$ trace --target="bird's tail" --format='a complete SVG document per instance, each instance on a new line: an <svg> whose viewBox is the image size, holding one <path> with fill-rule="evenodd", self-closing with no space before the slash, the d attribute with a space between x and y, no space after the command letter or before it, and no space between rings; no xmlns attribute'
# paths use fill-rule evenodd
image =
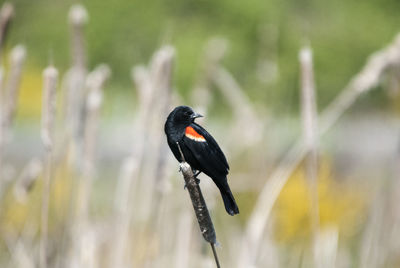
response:
<svg viewBox="0 0 400 268"><path fill-rule="evenodd" d="M218 187L221 193L221 194L227 213L231 215L232 216L236 214L239 214L239 210L235 200L234 198L227 182L225 182L223 186L224 187Z"/></svg>

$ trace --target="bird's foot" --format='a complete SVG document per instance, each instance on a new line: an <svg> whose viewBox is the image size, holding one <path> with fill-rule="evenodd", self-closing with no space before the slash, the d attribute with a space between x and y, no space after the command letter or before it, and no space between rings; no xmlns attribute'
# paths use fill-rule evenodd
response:
<svg viewBox="0 0 400 268"><path fill-rule="evenodd" d="M194 170L194 177L197 178L197 177L201 172L202 171L198 171Z"/></svg>

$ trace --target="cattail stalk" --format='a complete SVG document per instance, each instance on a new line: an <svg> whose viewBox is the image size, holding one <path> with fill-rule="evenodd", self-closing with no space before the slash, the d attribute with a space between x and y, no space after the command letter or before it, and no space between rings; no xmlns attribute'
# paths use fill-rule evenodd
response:
<svg viewBox="0 0 400 268"><path fill-rule="evenodd" d="M87 80L88 95L86 101L86 117L84 129L83 158L83 172L82 187L79 200L81 203L78 210L81 210L81 215L86 215L88 211L88 205L90 194L90 190L93 179L96 142L97 139L100 115L100 110L103 100L103 88L111 73L110 68L106 65L101 65L88 75Z"/></svg>
<svg viewBox="0 0 400 268"><path fill-rule="evenodd" d="M220 266L217 253L215 249L215 244L217 243L215 230L212 221L199 185L196 181L191 167L185 160L184 156L180 147L179 143L177 142L178 147L181 155L180 169L183 175L184 180L190 196L195 213L200 229L204 239L209 243L210 243L216 263L217 267L221 267Z"/></svg>
<svg viewBox="0 0 400 268"><path fill-rule="evenodd" d="M43 165L42 161L36 158L34 158L26 165L19 176L14 187L14 195L17 200L22 203L26 203L28 199L28 194L33 187L37 179L40 175L41 174L43 169Z"/></svg>
<svg viewBox="0 0 400 268"><path fill-rule="evenodd" d="M14 15L14 5L8 2L5 2L1 8L0 13L0 65L2 62L2 58L4 43L9 26L12 19Z"/></svg>
<svg viewBox="0 0 400 268"><path fill-rule="evenodd" d="M299 54L301 81L301 111L303 126L303 138L308 151L305 164L306 174L308 184L310 200L311 216L311 228L313 236L313 245L314 259L316 263L315 267L318 267L318 259L321 257L316 254L317 250L317 237L319 233L319 214L318 191L318 154L317 150L318 144L318 129L317 122L318 118L316 105L315 90L313 67L312 52L309 47L304 47Z"/></svg>
<svg viewBox="0 0 400 268"><path fill-rule="evenodd" d="M299 140L291 148L277 167L272 173L262 189L252 213L249 219L245 232L242 250L239 259L239 267L247 267L256 261L262 235L269 218L273 205L287 180L293 171L308 152L305 144L303 140ZM382 50L372 54L364 67L350 82L345 88L322 113L318 122L320 136L326 133L336 122L339 118L356 100L361 94L366 92L377 85L385 70L396 65L400 64L400 35L398 35L392 43Z"/></svg>
<svg viewBox="0 0 400 268"><path fill-rule="evenodd" d="M191 96L192 103L194 104L194 109L206 117L208 108L212 100L211 91L211 84L213 81L213 74L215 70L219 65L225 54L228 48L228 40L221 38L213 38L208 41L204 49L204 53L203 60L199 74L195 85L192 91Z"/></svg>
<svg viewBox="0 0 400 268"><path fill-rule="evenodd" d="M141 183L146 185L143 189L140 199L144 204L141 208L141 214L143 218L149 218L152 213L157 213L157 207L151 207L158 204L153 191L157 190L156 185L157 179L162 178L161 174L165 173L166 163L166 157L162 152L165 147L164 138L164 134L161 126L162 126L168 114L171 98L172 78L173 66L175 55L174 47L169 46L165 46L154 54L149 67L149 81L151 88L151 92L149 106L146 107L149 114L145 117L148 120L140 122L147 125L140 131L145 131L146 135L144 138L147 146L143 161L142 176Z"/></svg>
<svg viewBox="0 0 400 268"><path fill-rule="evenodd" d="M11 127L15 114L16 110L20 84L22 75L23 66L25 61L26 53L25 47L21 45L17 45L12 49L10 59L10 70L8 74L7 79L4 89L2 91L3 79L3 70L0 66L0 106L1 104L0 111L0 187L2 187L1 183L3 182L2 173L2 168L4 145L7 141L9 133L9 128Z"/></svg>
<svg viewBox="0 0 400 268"><path fill-rule="evenodd" d="M41 133L42 141L44 145L46 153L44 176L43 196L41 218L41 228L40 251L40 267L47 268L47 253L48 231L49 202L50 192L51 188L50 188L52 173L52 154L54 142L53 131L54 133L54 121L56 109L56 91L58 79L58 70L51 65L44 70L43 75L44 85L43 83L42 124Z"/></svg>
<svg viewBox="0 0 400 268"><path fill-rule="evenodd" d="M250 100L229 71L221 66L217 66L213 73L213 81L229 103L235 115L236 120L234 127L233 133L239 132L243 133L240 137L240 142L233 141L236 146L239 144L244 147L251 146L261 141L262 137L262 131L263 127L262 123L258 118L256 112L251 104Z"/></svg>
<svg viewBox="0 0 400 268"><path fill-rule="evenodd" d="M67 130L73 145L78 153L78 161L82 152L79 150L79 146L82 141L83 125L83 115L85 102L84 97L85 84L87 72L86 59L86 52L84 36L84 27L88 20L88 14L84 6L77 4L71 7L69 13L69 21L71 28L71 45L72 65L67 74L65 84L65 113L67 124Z"/></svg>

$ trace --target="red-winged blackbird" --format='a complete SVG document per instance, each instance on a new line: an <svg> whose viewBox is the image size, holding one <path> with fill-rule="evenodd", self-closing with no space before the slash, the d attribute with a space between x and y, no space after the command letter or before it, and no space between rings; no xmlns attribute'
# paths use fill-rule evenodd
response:
<svg viewBox="0 0 400 268"><path fill-rule="evenodd" d="M195 176L202 172L211 177L219 189L223 199L226 211L232 216L240 212L227 182L227 175L229 170L229 166L223 153L214 138L203 128L193 121L202 115L195 113L189 106L178 106L170 113L166 121L164 129L166 134L169 147L178 161L182 161L180 152L176 143L178 142L185 159L190 165L192 169L198 172Z"/></svg>

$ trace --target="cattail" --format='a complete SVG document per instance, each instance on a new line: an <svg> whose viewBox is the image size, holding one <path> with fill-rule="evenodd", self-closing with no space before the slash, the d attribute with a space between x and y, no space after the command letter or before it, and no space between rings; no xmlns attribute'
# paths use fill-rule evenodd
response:
<svg viewBox="0 0 400 268"><path fill-rule="evenodd" d="M271 174L261 191L252 213L247 224L243 241L241 253L239 257L239 267L247 267L256 261L262 235L264 231L270 215L273 206L278 196L290 175L307 153L307 149L303 141L302 139L294 144L284 157L281 162ZM321 114L318 124L320 126L319 135L323 135L355 101L362 93L372 88L377 84L383 73L387 68L400 64L400 36L399 34L391 44L381 51L374 53L363 68L350 82L344 89Z"/></svg>
<svg viewBox="0 0 400 268"><path fill-rule="evenodd" d="M181 155L181 159L183 160L180 164L180 169L183 175L185 182L185 184L188 190L192 203L196 216L200 229L204 239L211 245L217 267L220 267L218 257L215 248L216 243L217 245L216 235L212 220L210 216L209 212L200 188L194 176L191 166L186 162L183 154L180 147L179 143L177 142L178 147Z"/></svg>
<svg viewBox="0 0 400 268"><path fill-rule="evenodd" d="M1 64L2 49L3 51L5 37L11 21L14 15L14 5L8 2L5 2L2 7L0 11L0 62Z"/></svg>
<svg viewBox="0 0 400 268"><path fill-rule="evenodd" d="M5 87L5 102L6 102L4 115L3 124L5 124L5 130L7 133L7 129L11 124L14 118L16 110L20 84L22 75L23 65L25 61L26 56L26 52L25 47L21 45L17 45L12 49L10 59L10 71L8 75L7 80Z"/></svg>
<svg viewBox="0 0 400 268"><path fill-rule="evenodd" d="M72 27L72 47L73 65L78 66L84 68L86 67L86 60L85 47L83 35L83 28L89 19L88 14L84 6L79 4L75 4L70 8L69 15L69 21Z"/></svg>
<svg viewBox="0 0 400 268"><path fill-rule="evenodd" d="M157 213L157 208L151 208L152 205L158 206L158 200L154 199L154 191L158 188L154 187L158 179L162 178L161 174L164 174L166 166L166 159L163 150L165 145L164 140L164 134L161 127L167 115L171 100L173 62L174 64L175 53L174 48L170 46L164 46L154 54L150 63L148 74L149 82L145 82L143 85L147 85L151 87L151 95L141 99L149 98L149 103L143 103L150 106L143 108L146 113L142 114L141 122L143 131L145 136L140 139L147 144L144 153L141 183L145 183L146 187L144 187L140 198L144 204L139 213L144 218L149 218L151 213ZM150 90L144 87L142 90Z"/></svg>
<svg viewBox="0 0 400 268"><path fill-rule="evenodd" d="M111 70L107 65L103 64L96 68L93 72L88 75L86 84L89 91L87 96L86 103L86 123L84 133L84 176L91 177L92 175L93 164L95 152L95 144L100 114L100 110L103 99L103 88L105 83L111 75Z"/></svg>
<svg viewBox="0 0 400 268"><path fill-rule="evenodd" d="M308 181L311 212L311 227L313 235L313 250L316 267L323 267L316 265L322 262L318 249L319 221L318 187L318 154L317 150L318 142L318 129L317 122L318 118L316 104L313 67L312 52L310 48L306 47L299 52L300 69L301 77L300 76L301 88L301 111L303 126L303 137L305 145L308 151L306 158L306 174Z"/></svg>
<svg viewBox="0 0 400 268"><path fill-rule="evenodd" d="M85 86L87 72L86 51L84 35L84 26L88 20L88 15L84 6L78 4L72 6L69 13L69 20L71 27L71 47L72 65L67 74L64 83L65 89L64 100L65 118L67 122L67 129L69 136L69 138L78 153L77 158L78 158L77 165L81 162L80 156L82 153L79 146L83 139L82 135L84 126Z"/></svg>
<svg viewBox="0 0 400 268"><path fill-rule="evenodd" d="M50 192L50 187L52 172L52 155L54 140L53 141L54 122L56 106L56 91L58 80L58 70L52 66L48 66L43 73L43 99L42 108L42 126L41 133L42 141L46 150L46 155L44 175L44 184L42 196L41 234L40 247L40 267L47 268L47 251L48 229L49 200Z"/></svg>
<svg viewBox="0 0 400 268"><path fill-rule="evenodd" d="M44 82L43 91L42 116L42 120L41 135L42 141L46 149L50 150L53 144L53 140L54 124L56 108L56 91L58 80L58 73L57 69L52 66L49 66L44 70L43 75Z"/></svg>

